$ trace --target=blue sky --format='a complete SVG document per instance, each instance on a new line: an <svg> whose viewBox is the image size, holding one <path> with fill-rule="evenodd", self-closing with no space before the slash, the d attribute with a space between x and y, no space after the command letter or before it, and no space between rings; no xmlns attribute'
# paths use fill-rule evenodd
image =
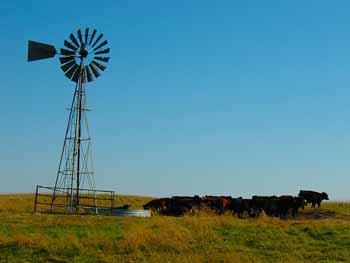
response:
<svg viewBox="0 0 350 263"><path fill-rule="evenodd" d="M1 2L0 55L1 88L0 104L1 118L0 141L0 192L32 192L36 184L53 185L55 177L67 119L67 112L74 86L61 72L57 58L28 63L26 59L28 39L49 43L61 48L71 32L79 28L94 27L105 34L112 48L111 60L103 76L88 86L88 104L93 111L89 114L94 145L94 159L97 187L103 189L114 189L117 193L162 196L189 194L226 194L249 197L254 194L297 194L300 189L311 189L329 192L330 199L349 200L350 168L350 76L349 1L339 1L203 1L67 1L54 2L48 1L14 1Z"/></svg>

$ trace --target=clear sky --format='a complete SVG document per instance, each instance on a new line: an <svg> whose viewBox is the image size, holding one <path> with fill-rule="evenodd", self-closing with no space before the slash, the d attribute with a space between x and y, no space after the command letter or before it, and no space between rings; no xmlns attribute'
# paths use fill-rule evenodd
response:
<svg viewBox="0 0 350 263"><path fill-rule="evenodd" d="M29 39L49 43L61 48L71 32L87 26L94 27L103 32L110 43L112 58L103 76L88 86L88 104L91 109L90 118L94 148L93 154L98 188L114 190L118 193L158 196L204 194L226 194L249 197L254 194L297 194L300 189L311 189L328 192L331 199L350 200L350 168L350 1L279 1L186 0L168 1L23 1L13 0L0 3L0 90L1 127L0 132L0 192L32 192L37 184L50 185L54 183L68 115L67 109L71 101L74 85L62 75L57 58L27 63L27 43Z"/></svg>

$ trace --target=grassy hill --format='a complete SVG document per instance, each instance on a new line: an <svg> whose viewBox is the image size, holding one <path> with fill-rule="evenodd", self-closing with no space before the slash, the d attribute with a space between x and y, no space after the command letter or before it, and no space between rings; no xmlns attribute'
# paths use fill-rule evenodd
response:
<svg viewBox="0 0 350 263"><path fill-rule="evenodd" d="M350 203L324 203L322 209L305 209L297 220L282 221L276 218L268 218L263 216L258 219L239 219L230 215L219 216L206 213L194 216L175 217L155 216L151 218L124 218L109 216L72 216L32 213L34 196L29 194L17 194L13 195L0 195L0 262L164 262L263 262L270 263L279 262L283 263L306 262L350 262ZM130 204L136 209L151 198L132 196L117 196L115 205Z"/></svg>

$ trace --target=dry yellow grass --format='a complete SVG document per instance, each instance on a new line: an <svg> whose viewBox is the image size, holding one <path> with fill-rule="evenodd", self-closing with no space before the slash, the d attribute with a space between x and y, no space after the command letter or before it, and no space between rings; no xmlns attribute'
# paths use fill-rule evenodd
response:
<svg viewBox="0 0 350 263"><path fill-rule="evenodd" d="M205 212L193 216L175 217L155 216L151 218L121 218L110 216L70 216L33 213L33 196L25 194L17 195L0 195L0 262L185 262L264 262L268 263L281 262L350 262L350 217L349 203L327 203L322 210L306 209L300 219L284 221L274 218L262 217L256 220L245 219L241 220L229 215L218 216ZM130 203L135 207L140 207L150 198L122 196L118 196L118 204Z"/></svg>

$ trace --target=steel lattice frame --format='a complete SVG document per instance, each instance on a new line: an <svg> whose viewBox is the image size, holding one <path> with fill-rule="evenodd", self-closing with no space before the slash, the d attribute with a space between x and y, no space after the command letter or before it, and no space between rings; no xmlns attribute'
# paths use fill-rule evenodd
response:
<svg viewBox="0 0 350 263"><path fill-rule="evenodd" d="M51 207L52 211L55 207L56 199L61 198L66 200L68 212L74 212L78 210L79 204L79 189L83 188L88 189L95 190L95 184L92 154L92 149L90 132L89 128L87 112L88 112L86 94L83 66L80 66L81 72L79 80L76 85L70 110L66 132L56 178L54 190ZM62 194L55 189L67 188L67 192ZM59 203L63 203L61 199Z"/></svg>

